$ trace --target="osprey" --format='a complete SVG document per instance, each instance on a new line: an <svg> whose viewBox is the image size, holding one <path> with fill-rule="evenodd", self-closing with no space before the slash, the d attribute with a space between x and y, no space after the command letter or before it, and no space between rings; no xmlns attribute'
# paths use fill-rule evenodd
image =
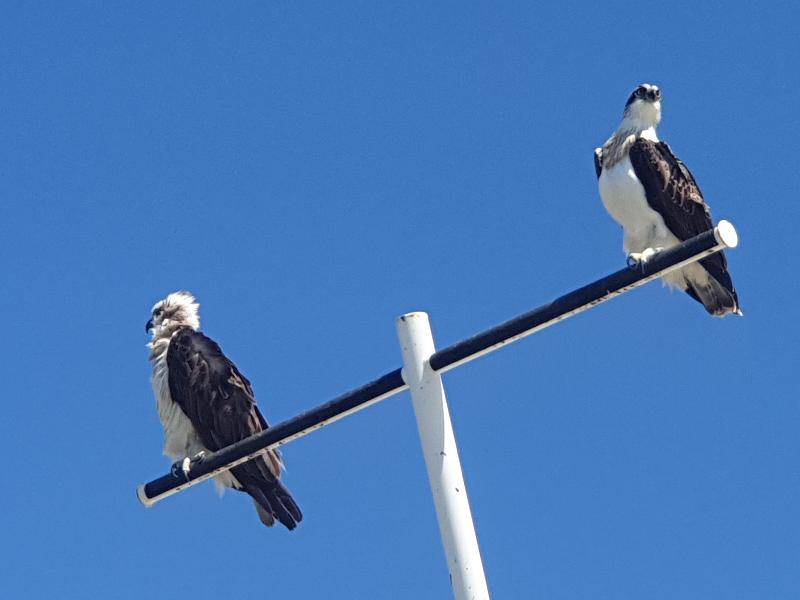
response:
<svg viewBox="0 0 800 600"><path fill-rule="evenodd" d="M164 453L176 461L183 458L183 469L187 471L192 457L201 459L205 451L216 451L266 429L268 425L258 408L250 383L223 353L218 344L199 331L199 305L189 292L175 292L155 304L145 330L153 332L149 359L153 365L152 382L159 414L165 433ZM215 477L218 488L230 487L248 493L252 498L261 521L268 527L279 521L289 530L294 529L302 517L301 511L280 479L283 463L278 450L269 450L249 461Z"/></svg>
<svg viewBox="0 0 800 600"><path fill-rule="evenodd" d="M621 123L609 140L600 148L595 149L594 158L600 194L606 209L624 229L624 248L631 264L645 262L657 252L713 228L709 209L696 182L687 167L673 153L669 146L657 138L656 129L661 119L661 91L655 85L643 84L635 89L626 103ZM724 254L717 253L664 276L665 283L685 291L712 315L742 314Z"/></svg>

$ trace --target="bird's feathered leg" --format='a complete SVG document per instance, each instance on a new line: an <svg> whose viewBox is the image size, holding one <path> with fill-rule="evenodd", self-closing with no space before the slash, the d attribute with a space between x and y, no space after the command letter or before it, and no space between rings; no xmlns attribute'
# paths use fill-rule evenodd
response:
<svg viewBox="0 0 800 600"><path fill-rule="evenodd" d="M181 461L172 464L171 473L173 477L187 481L189 480L189 474L193 466L198 464L203 461L206 455L206 451L200 451L192 457L187 456Z"/></svg>
<svg viewBox="0 0 800 600"><path fill-rule="evenodd" d="M663 251L664 247L658 247L656 248L646 248L642 253L630 253L627 257L627 263L630 269L638 269L643 268L643 266L657 254Z"/></svg>

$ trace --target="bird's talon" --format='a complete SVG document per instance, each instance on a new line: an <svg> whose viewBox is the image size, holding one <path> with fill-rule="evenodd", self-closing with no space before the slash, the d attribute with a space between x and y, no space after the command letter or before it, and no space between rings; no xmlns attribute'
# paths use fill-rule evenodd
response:
<svg viewBox="0 0 800 600"><path fill-rule="evenodd" d="M188 481L188 476L190 463L190 459L188 457L175 463L174 462L171 468L171 474L174 478L179 479L183 481Z"/></svg>
<svg viewBox="0 0 800 600"><path fill-rule="evenodd" d="M661 246L656 248L648 248L644 250L641 254L641 262L644 263L648 262L655 256L664 249Z"/></svg>

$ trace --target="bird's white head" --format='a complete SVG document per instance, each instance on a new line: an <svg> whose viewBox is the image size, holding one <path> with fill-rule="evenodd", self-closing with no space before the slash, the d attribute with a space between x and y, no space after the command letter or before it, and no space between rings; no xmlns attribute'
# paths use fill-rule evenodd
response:
<svg viewBox="0 0 800 600"><path fill-rule="evenodd" d="M642 131L647 129L654 128L658 125L661 119L661 91L657 86L645 83L638 86L632 93L626 103L623 115L623 124L624 128Z"/></svg>
<svg viewBox="0 0 800 600"><path fill-rule="evenodd" d="M175 331L182 327L190 327L195 330L199 329L199 305L192 294L186 291L178 291L171 294L153 306L151 317L146 326L147 331L152 330L154 339L165 337L170 338Z"/></svg>

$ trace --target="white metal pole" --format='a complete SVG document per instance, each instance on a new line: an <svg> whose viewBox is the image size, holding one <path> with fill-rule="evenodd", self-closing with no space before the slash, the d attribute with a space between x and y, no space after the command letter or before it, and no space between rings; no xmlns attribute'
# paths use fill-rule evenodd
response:
<svg viewBox="0 0 800 600"><path fill-rule="evenodd" d="M422 311L400 316L397 321L397 329L404 362L403 377L410 390L431 487L454 595L457 600L489 600L489 594L471 513L441 376L430 368L429 358L435 351L428 315Z"/></svg>

